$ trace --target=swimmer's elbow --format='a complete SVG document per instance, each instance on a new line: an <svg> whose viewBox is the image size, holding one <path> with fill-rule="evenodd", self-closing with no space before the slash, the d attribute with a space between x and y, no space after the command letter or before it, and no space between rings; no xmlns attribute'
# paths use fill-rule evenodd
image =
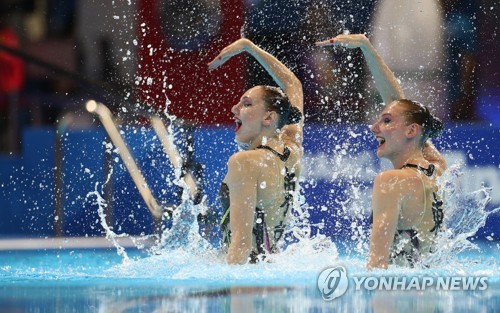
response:
<svg viewBox="0 0 500 313"><path fill-rule="evenodd" d="M285 93L289 99L291 104L295 107L299 109L302 114L304 113L303 110L303 88L301 83L299 79L295 77L294 77L291 82L285 89Z"/></svg>
<svg viewBox="0 0 500 313"><path fill-rule="evenodd" d="M438 152L438 153L434 159L428 159L429 163L436 165L438 168L438 172L440 176L448 167L447 163L443 156Z"/></svg>

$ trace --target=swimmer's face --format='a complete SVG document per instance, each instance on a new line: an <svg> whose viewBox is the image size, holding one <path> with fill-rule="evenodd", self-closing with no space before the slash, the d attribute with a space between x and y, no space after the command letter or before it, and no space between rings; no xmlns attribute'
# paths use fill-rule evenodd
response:
<svg viewBox="0 0 500 313"><path fill-rule="evenodd" d="M382 158L387 158L391 160L397 157L401 151L405 148L405 144L408 139L406 134L407 134L408 127L403 107L395 101L384 108L379 117L370 128L372 132L375 136L378 142L377 155Z"/></svg>
<svg viewBox="0 0 500 313"><path fill-rule="evenodd" d="M263 122L266 115L269 111L266 109L263 98L263 87L257 86L250 89L243 94L239 102L232 107L231 111L234 115L234 118L236 122L236 126L235 130L236 134L236 140L245 143L250 143L260 135L263 127Z"/></svg>

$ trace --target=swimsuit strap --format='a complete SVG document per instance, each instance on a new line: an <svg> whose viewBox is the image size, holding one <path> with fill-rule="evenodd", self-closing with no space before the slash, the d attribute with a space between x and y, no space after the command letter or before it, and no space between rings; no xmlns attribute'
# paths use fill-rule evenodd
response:
<svg viewBox="0 0 500 313"><path fill-rule="evenodd" d="M425 168L418 165L412 164L406 164L402 166L401 169L406 168L414 168L422 172L427 176L429 177L433 175L435 170L435 166L432 164L430 164L428 168Z"/></svg>
<svg viewBox="0 0 500 313"><path fill-rule="evenodd" d="M264 149L269 151L278 156L281 161L286 162L288 159L290 155L290 151L289 148L285 146L283 153L284 154L281 154L275 150L270 147L266 145L260 145L255 149Z"/></svg>

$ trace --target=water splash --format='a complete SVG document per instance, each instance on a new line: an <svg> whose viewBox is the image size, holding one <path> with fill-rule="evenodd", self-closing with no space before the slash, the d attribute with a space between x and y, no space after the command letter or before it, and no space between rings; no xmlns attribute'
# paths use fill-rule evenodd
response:
<svg viewBox="0 0 500 313"><path fill-rule="evenodd" d="M104 230L106 235L106 238L112 242L116 249L118 255L122 257L124 262L127 262L129 259L124 247L123 247L118 243L117 238L129 236L126 234L117 234L113 231L111 226L108 225L106 219L106 215L104 211L107 206L105 199L101 195L97 189L99 184L100 183L96 183L94 191L88 193L86 197L87 198L94 196L96 197L96 202L94 203L98 205L98 214L100 219L100 223Z"/></svg>
<svg viewBox="0 0 500 313"><path fill-rule="evenodd" d="M444 212L445 212L444 219L445 231L438 233L437 244L438 249L433 254L426 257L422 263L434 266L447 267L458 262L458 255L462 253L473 249L481 252L477 245L471 242L470 238L476 234L478 230L484 226L488 217L500 211L500 208L487 210L487 206L491 199L492 187L481 186L481 188L473 192L468 193L463 191L461 181L465 176L461 169L462 164L455 164L449 168L439 180L440 190L445 203Z"/></svg>
<svg viewBox="0 0 500 313"><path fill-rule="evenodd" d="M282 253L270 255L265 262L257 264L247 264L240 266L228 265L225 261L225 256L221 250L214 246L201 235L197 218L200 211L206 210L205 204L194 205L190 199L184 199L181 205L174 209L171 218L172 226L164 230L161 236L161 243L151 248L149 257L124 262L109 269L106 275L118 275L122 277L147 278L181 280L200 279L214 281L246 281L251 280L255 282L264 281L268 283L269 279L289 282L291 278L301 283L315 281L318 269L332 265L338 258L338 252L336 246L330 238L319 233L313 234L311 230L313 225L309 220L309 213L303 197L296 196L292 215L290 219L290 224L286 231L287 243L286 247L282 247Z"/></svg>
<svg viewBox="0 0 500 313"><path fill-rule="evenodd" d="M119 241L120 238L126 238L130 240L137 249L141 250L149 248L150 244L145 244L150 242L153 238L155 242L159 242L157 235L146 235L134 237L126 233L117 233L113 231L113 226L109 225L106 219L107 215L106 216L105 210L108 205L105 199L101 196L101 192L98 191L99 183L96 183L95 190L87 194L86 199L93 197L95 197L95 203L98 207L99 222L103 229L105 233L106 238L111 242L116 249L117 255L121 257L123 264L127 264L131 262L131 259L128 255L124 246L121 245Z"/></svg>
<svg viewBox="0 0 500 313"><path fill-rule="evenodd" d="M213 267L216 263L218 270L227 266L220 251L209 243L200 233L198 221L199 212L208 210L205 203L196 205L191 201L188 186L182 177L182 169L176 165L174 184L182 188L181 204L172 210L170 215L164 215L164 219L170 219L171 227L165 227L158 244L151 249L149 259L136 261L148 263L150 267L159 267L159 271L165 270L166 263L172 269L171 276L181 276L180 272L193 271L188 277L199 275L199 267ZM485 223L488 216L500 210L500 208L486 212L486 206L490 200L491 188L484 187L473 193L466 194L460 188L459 178L463 175L458 165L450 168L441 179L442 198L446 199L445 216L446 231L440 234L438 240L439 250L424 259L423 263L442 270L448 268L450 264L461 265L457 254L477 247L468 238L474 235ZM305 255L322 259L323 267L333 264L338 258L337 246L327 237L320 233L324 226L324 221L315 224L310 221L310 208L303 197L297 192L288 228L285 234L286 245L279 254L273 255L269 258L269 262L258 266L276 270L275 266L286 266L300 271L298 264L303 267L313 266L315 271L321 267L318 262L303 256ZM349 258L351 250L364 256L368 248L366 226L363 219L362 208L357 206L355 199L359 199L364 187L360 185L351 186L351 194L343 206L343 215L348 211L355 213L354 221L350 224L352 247L347 249ZM176 117L167 112L171 103L166 94L165 110L162 112L169 122L167 137L174 144L175 134L173 126ZM124 255L124 260L129 260L123 248L119 248L116 238L123 235L117 235L108 227L106 235L117 248L120 255ZM103 210L103 199L97 194L102 226L106 227ZM132 272L141 272L139 264L133 265L129 262L123 262L129 271L133 267ZM357 271L364 271L364 261L359 261ZM350 130L350 136L355 138L361 135ZM220 273L215 273L211 269L210 274L218 277ZM360 169L354 172L356 177L360 175ZM391 271L398 271L407 269L395 269L391 267ZM189 263L196 268L185 265Z"/></svg>
<svg viewBox="0 0 500 313"><path fill-rule="evenodd" d="M204 206L205 204L196 205L195 206L191 200L186 200L173 210L172 217L172 226L164 230L161 236L161 241L159 245L152 248L152 252L159 255L165 251L182 248L193 251L198 251L202 252L211 250L213 248L208 241L200 235L198 222L197 218L200 211L201 211L200 206Z"/></svg>

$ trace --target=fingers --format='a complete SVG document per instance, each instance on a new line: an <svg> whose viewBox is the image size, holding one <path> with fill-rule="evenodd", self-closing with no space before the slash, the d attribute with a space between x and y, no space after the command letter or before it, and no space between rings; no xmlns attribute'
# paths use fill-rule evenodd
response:
<svg viewBox="0 0 500 313"><path fill-rule="evenodd" d="M335 45L335 38L331 38L331 39L323 41L316 42L315 44L318 46L328 46Z"/></svg>
<svg viewBox="0 0 500 313"><path fill-rule="evenodd" d="M235 53L227 49L223 49L221 53L213 60L209 63L209 69L212 70L217 68L222 65L233 56L237 53Z"/></svg>
<svg viewBox="0 0 500 313"><path fill-rule="evenodd" d="M317 46L339 46L347 48L355 48L360 47L365 44L366 40L366 36L365 38L364 35L353 34L355 35L350 34L346 35L347 34L342 34L328 40L317 42L316 43Z"/></svg>
<svg viewBox="0 0 500 313"><path fill-rule="evenodd" d="M209 69L212 70L222 65L233 56L239 53L240 52L237 48L235 52L235 47L233 43L222 50L218 56L213 60L209 63Z"/></svg>
<svg viewBox="0 0 500 313"><path fill-rule="evenodd" d="M218 56L208 64L210 70L217 68L223 64L232 57L245 51L248 47L252 45L250 40L242 38L222 49Z"/></svg>
<svg viewBox="0 0 500 313"><path fill-rule="evenodd" d="M208 64L209 68L209 70L211 70L215 69L223 64L226 60L223 60L222 55L220 54Z"/></svg>
<svg viewBox="0 0 500 313"><path fill-rule="evenodd" d="M346 37L342 35L339 35L337 36L327 40L321 41L315 43L316 45L322 47L333 46L337 46L350 47L350 41Z"/></svg>

